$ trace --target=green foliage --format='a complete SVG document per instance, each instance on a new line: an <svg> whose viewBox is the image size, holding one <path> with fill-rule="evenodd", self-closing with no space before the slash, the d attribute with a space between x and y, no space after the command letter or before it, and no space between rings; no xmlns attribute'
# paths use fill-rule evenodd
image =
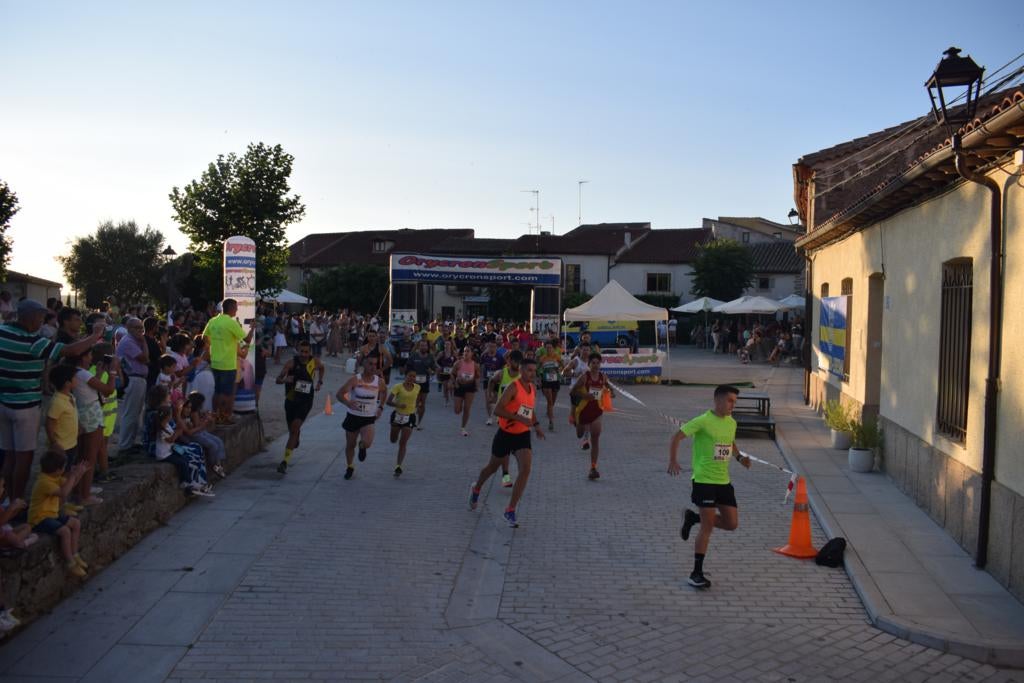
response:
<svg viewBox="0 0 1024 683"><path fill-rule="evenodd" d="M90 288L98 288L103 296L114 296L120 304L138 303L154 292L160 291L160 271L158 267L165 259L161 254L165 242L162 233L148 226L142 231L134 220L115 223L108 221L101 223L94 234L79 238L72 244L69 255L57 257L68 281L75 289L84 292Z"/></svg>
<svg viewBox="0 0 1024 683"><path fill-rule="evenodd" d="M701 246L693 263L693 282L691 293L697 296L706 296L725 301L730 301L742 295L743 291L752 285L754 276L754 266L753 259L748 249L734 240L720 239Z"/></svg>
<svg viewBox="0 0 1024 683"><path fill-rule="evenodd" d="M245 236L255 240L257 247L256 287L258 291L278 292L284 286L289 252L285 228L303 217L305 209L298 195L289 195L290 187L288 183L294 158L278 145L271 147L261 142L250 144L242 158L232 154L218 156L203 173L199 180L190 182L183 190L175 186L169 196L174 212L174 217L190 240L190 249L196 258L194 268L206 274L202 281L220 282L224 240L235 235Z"/></svg>
<svg viewBox="0 0 1024 683"><path fill-rule="evenodd" d="M678 305L679 299L679 295L671 294L642 294L636 296L636 298L649 304L664 308L670 308Z"/></svg>
<svg viewBox="0 0 1024 683"><path fill-rule="evenodd" d="M20 209L17 196L4 181L0 180L0 281L6 280L6 273L12 249L12 242L6 233L10 226L10 222L13 217Z"/></svg>
<svg viewBox="0 0 1024 683"><path fill-rule="evenodd" d="M882 444L883 433L876 419L869 419L862 422L855 420L850 420L850 428L852 447L859 449L868 449L873 450L879 448Z"/></svg>
<svg viewBox="0 0 1024 683"><path fill-rule="evenodd" d="M575 292L564 295L562 302L562 307L563 311L569 308L572 308L583 304L591 299L593 295L583 292Z"/></svg>
<svg viewBox="0 0 1024 683"><path fill-rule="evenodd" d="M374 265L350 264L325 269L312 274L307 282L305 295L312 300L314 306L321 307L333 311L344 308L362 312L376 312L388 289L388 274L385 267Z"/></svg>
<svg viewBox="0 0 1024 683"><path fill-rule="evenodd" d="M530 315L530 289L523 287L511 287L506 286L486 288L490 298L489 310L490 316L496 319L509 320L520 322L528 320Z"/></svg>
<svg viewBox="0 0 1024 683"><path fill-rule="evenodd" d="M826 404L824 410L824 419L826 424L830 429L841 432L852 432L852 418L849 410L839 400L829 400Z"/></svg>

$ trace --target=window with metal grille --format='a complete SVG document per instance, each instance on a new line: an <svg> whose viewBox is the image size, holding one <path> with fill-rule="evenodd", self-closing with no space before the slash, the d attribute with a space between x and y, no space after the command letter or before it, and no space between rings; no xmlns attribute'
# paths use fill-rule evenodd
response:
<svg viewBox="0 0 1024 683"><path fill-rule="evenodd" d="M581 266L578 264L565 264L565 268L564 289L565 293L577 293L581 291Z"/></svg>
<svg viewBox="0 0 1024 683"><path fill-rule="evenodd" d="M849 382L852 333L853 285L853 278L846 278L841 281L841 295L847 297L846 304L846 319L847 323L846 340L846 346L843 363L843 382Z"/></svg>
<svg viewBox="0 0 1024 683"><path fill-rule="evenodd" d="M938 431L953 440L964 443L966 438L970 376L970 343L972 323L973 268L971 259L958 259L943 263L941 291L940 338L938 384L937 419Z"/></svg>

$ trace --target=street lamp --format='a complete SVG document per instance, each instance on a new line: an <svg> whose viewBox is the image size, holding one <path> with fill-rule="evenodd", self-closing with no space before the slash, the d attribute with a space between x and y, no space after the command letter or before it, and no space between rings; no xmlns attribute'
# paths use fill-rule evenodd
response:
<svg viewBox="0 0 1024 683"><path fill-rule="evenodd" d="M796 225L799 221L799 214L795 209L791 209L788 213L788 218L791 224Z"/></svg>
<svg viewBox="0 0 1024 683"><path fill-rule="evenodd" d="M176 251L169 244L161 253L165 256L177 256Z"/></svg>
<svg viewBox="0 0 1024 683"><path fill-rule="evenodd" d="M970 56L960 57L960 48L950 47L945 52L932 75L926 83L936 121L940 125L945 124L952 133L972 120L976 113L984 68L978 66ZM966 97L965 105L952 108L953 103L961 97Z"/></svg>

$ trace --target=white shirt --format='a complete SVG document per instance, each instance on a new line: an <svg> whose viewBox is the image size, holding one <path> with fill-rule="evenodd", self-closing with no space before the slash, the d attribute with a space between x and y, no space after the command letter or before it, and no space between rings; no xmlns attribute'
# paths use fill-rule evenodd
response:
<svg viewBox="0 0 1024 683"><path fill-rule="evenodd" d="M74 387L73 392L78 408L83 409L92 404L99 402L100 398L98 392L87 384L94 377L87 369L79 368L76 373L77 382Z"/></svg>
<svg viewBox="0 0 1024 683"><path fill-rule="evenodd" d="M154 455L157 460L165 460L171 453L172 443L167 441L166 438L172 436L174 432L168 425L162 428L161 432L157 436Z"/></svg>

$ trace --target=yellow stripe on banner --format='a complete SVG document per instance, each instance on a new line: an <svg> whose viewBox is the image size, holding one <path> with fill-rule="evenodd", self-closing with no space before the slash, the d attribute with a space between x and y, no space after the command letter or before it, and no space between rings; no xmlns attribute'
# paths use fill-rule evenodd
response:
<svg viewBox="0 0 1024 683"><path fill-rule="evenodd" d="M824 343L845 348L846 342L846 330L841 328L819 327L819 337L822 343Z"/></svg>

